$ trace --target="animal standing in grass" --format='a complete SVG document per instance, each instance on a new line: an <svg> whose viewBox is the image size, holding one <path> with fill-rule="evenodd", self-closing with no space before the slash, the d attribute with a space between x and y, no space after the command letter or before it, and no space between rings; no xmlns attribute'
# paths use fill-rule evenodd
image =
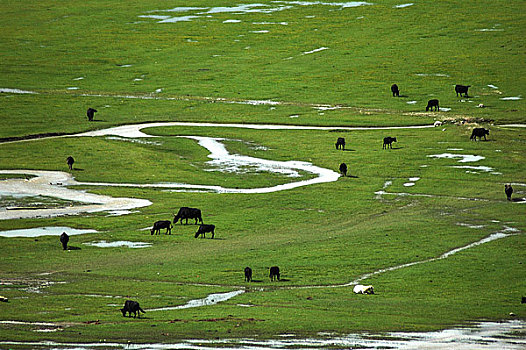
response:
<svg viewBox="0 0 526 350"><path fill-rule="evenodd" d="M392 143L397 141L396 137L385 137L383 140L383 149L391 148L392 150Z"/></svg>
<svg viewBox="0 0 526 350"><path fill-rule="evenodd" d="M513 189L510 183L509 185L505 185L505 193L507 197L507 200L509 201L513 200L510 198L512 197Z"/></svg>
<svg viewBox="0 0 526 350"><path fill-rule="evenodd" d="M477 136L480 140L483 136L485 141L486 139L487 141L486 136L487 134L489 137L489 130L488 130L484 128L474 128L470 137L470 140L477 140Z"/></svg>
<svg viewBox="0 0 526 350"><path fill-rule="evenodd" d="M195 234L195 238L199 237L200 234L201 236L201 238L205 238L205 233L209 232L212 234L211 239L215 238L214 237L215 225L207 224L201 224L198 229L198 230Z"/></svg>
<svg viewBox="0 0 526 350"><path fill-rule="evenodd" d="M123 317L125 317L127 312L131 318L131 314L134 313L134 318L138 316L140 319L140 312L141 312L145 313L146 312L142 309L137 301L127 300L126 300L123 308L121 309L120 309L123 315Z"/></svg>
<svg viewBox="0 0 526 350"><path fill-rule="evenodd" d="M347 167L346 163L341 163L339 167L339 170L340 172L344 177L347 176L348 167Z"/></svg>
<svg viewBox="0 0 526 350"><path fill-rule="evenodd" d="M357 284L359 285L355 285L353 289L353 292L357 294L374 294L374 289L372 285L366 285L368 286Z"/></svg>
<svg viewBox="0 0 526 350"><path fill-rule="evenodd" d="M160 234L160 230L162 229L166 229L165 235L166 234L171 234L171 230L172 226L170 221L168 220L161 220L155 222L151 230L151 235L158 234Z"/></svg>
<svg viewBox="0 0 526 350"><path fill-rule="evenodd" d="M94 115L95 111L96 112L98 111L92 108L88 108L87 112L87 116L89 121L93 121Z"/></svg>
<svg viewBox="0 0 526 350"><path fill-rule="evenodd" d="M433 99L429 100L427 105L426 108L426 112L430 110L434 110L439 111L439 100L437 99Z"/></svg>
<svg viewBox="0 0 526 350"><path fill-rule="evenodd" d="M244 272L245 278L245 282L251 282L252 280L252 269L249 267L245 267Z"/></svg>
<svg viewBox="0 0 526 350"><path fill-rule="evenodd" d="M345 143L346 145L345 138L341 137L340 136L337 140L336 145L335 143L336 149L340 149L344 150L345 148Z"/></svg>
<svg viewBox="0 0 526 350"><path fill-rule="evenodd" d="M391 89L393 97L399 97L399 89L397 85L398 84L393 84L391 87Z"/></svg>
<svg viewBox="0 0 526 350"><path fill-rule="evenodd" d="M67 250L67 246L69 241L69 234L68 236L66 232L63 232L60 237L60 241L62 245L63 249L63 250Z"/></svg>
<svg viewBox="0 0 526 350"><path fill-rule="evenodd" d="M459 93L461 98L463 93L464 95L464 97L468 97L468 88L471 86L457 85L459 84L455 85L455 91L458 97Z"/></svg>
<svg viewBox="0 0 526 350"><path fill-rule="evenodd" d="M196 208L182 207L181 207L178 212L174 217L173 222L175 224L180 220L181 225L184 218L185 220L186 218L186 224L188 224L188 219L195 219L195 223L196 225L199 221L202 225L204 223L203 222L201 214L201 210Z"/></svg>
<svg viewBox="0 0 526 350"><path fill-rule="evenodd" d="M275 281L277 278L278 282L280 279L280 271L278 266L272 266L269 271L269 275L270 281Z"/></svg>
<svg viewBox="0 0 526 350"><path fill-rule="evenodd" d="M74 159L72 156L68 156L67 159L66 159L69 170L72 170L73 169Z"/></svg>

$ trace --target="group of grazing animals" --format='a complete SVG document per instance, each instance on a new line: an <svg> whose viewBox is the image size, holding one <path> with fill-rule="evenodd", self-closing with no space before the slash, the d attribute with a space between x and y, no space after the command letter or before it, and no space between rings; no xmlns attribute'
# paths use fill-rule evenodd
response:
<svg viewBox="0 0 526 350"><path fill-rule="evenodd" d="M211 233L213 240L215 233L215 225L207 224L203 224L201 210L197 208L181 207L178 212L178 213L174 215L173 222L174 225L179 221L181 225L185 219L185 224L188 224L188 219L194 219L196 225L200 223L198 230L195 234L195 238L200 237L205 238L205 233ZM156 221L150 231L152 235L156 234L160 234L160 229L166 229L165 234L171 234L171 230L173 227L172 222L168 220L160 220Z"/></svg>
<svg viewBox="0 0 526 350"><path fill-rule="evenodd" d="M269 268L269 277L270 281L274 281L276 280L280 281L280 270L278 266L274 266ZM246 282L251 282L252 280L252 269L249 267L245 267L244 271L245 281Z"/></svg>
<svg viewBox="0 0 526 350"><path fill-rule="evenodd" d="M464 93L464 97L468 97L468 88L472 86L468 85L468 86L463 85L457 84L455 86L455 90L457 97L460 96L461 98ZM437 99L430 99L426 107L426 112L434 109L435 111L439 111L439 100ZM400 95L399 87L398 87L396 83L391 86L391 90L393 97L399 97Z"/></svg>

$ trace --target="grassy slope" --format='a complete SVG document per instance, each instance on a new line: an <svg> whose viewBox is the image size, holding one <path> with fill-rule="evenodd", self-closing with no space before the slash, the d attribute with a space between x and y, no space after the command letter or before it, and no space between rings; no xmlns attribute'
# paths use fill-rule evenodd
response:
<svg viewBox="0 0 526 350"><path fill-rule="evenodd" d="M378 295L360 299L347 288L309 289L284 289L272 287L343 283L379 268L436 257L446 251L474 242L508 225L524 231L524 207L503 201L503 182L524 182L524 137L521 131L491 127L490 142L470 142L467 127L451 125L442 130L396 130L398 150L382 151L379 145L386 132L285 132L192 128L174 128L152 131L163 136L161 146L141 145L106 139L57 139L0 145L0 168L65 170L65 156L74 154L80 169L73 174L81 181L135 182L180 181L228 186L265 186L290 180L256 173L235 177L226 174L203 172L206 152L191 141L165 137L184 134L227 137L269 147L268 151L255 151L243 143L229 142L229 148L243 154L278 160L303 160L332 169L345 160L355 178L278 193L248 196L165 192L144 189L89 188L100 194L146 198L155 203L135 214L119 217L98 215L0 222L1 229L59 225L95 228L101 233L72 237L72 244L82 250L61 252L57 237L2 239L2 277L13 279L44 279L39 273L55 272L45 279L68 282L46 288L42 294L30 294L20 289L0 290L12 300L0 309L0 318L73 323L63 332L46 334L46 339L79 340L115 339L149 341L168 340L162 335L202 337L260 335L271 336L284 331L299 333L434 329L471 320L506 318L511 310L524 319L526 314L517 304L526 287L524 281L525 241L522 235L487 244L443 260L379 275L365 282L375 285ZM406 125L431 123L434 118L479 117L503 122L524 122L525 101L501 101L500 96L520 96L524 90L524 4L519 1L481 1L474 4L449 1L419 3L404 9L392 9L396 2L382 2L371 6L341 10L324 6L307 6L270 14L216 14L213 18L173 24L157 24L154 20L137 18L151 10L175 7L161 2L68 2L67 6L42 1L25 3L2 1L0 86L38 91L39 95L2 94L0 138L50 132L76 132L118 124L155 120L285 123L324 125ZM250 292L213 307L151 313L143 321L123 319L112 304L121 304L124 296L132 297L148 308L174 305L215 292L230 291L242 281L241 271L246 264L253 267L258 286L271 287L266 292ZM206 222L216 223L218 240L194 240L195 226L176 226L173 236L150 237L143 229L157 219L167 219L182 204L203 208ZM471 174L449 167L456 161L431 159L427 155L445 153L448 148L461 148L463 154L479 154L487 158L476 165L488 165L503 174ZM277 107L206 103L197 98L205 96L239 99L269 99L296 103ZM125 248L103 249L81 245L98 239L154 242L154 248L132 250ZM195 96L191 101L142 100L112 97L86 97L78 93L113 95L148 95L160 87L164 97ZM2 339L42 339L41 335L23 327L4 327ZM387 191L432 194L436 198L385 196L378 201L373 193L382 188L386 180L394 181ZM453 111L436 115L407 115L401 113L422 111L431 96ZM345 109L317 113L308 103L326 103L374 109L370 114ZM265 277L267 267L277 263L290 281L271 285ZM451 86L456 83L469 84L473 103L458 101ZM340 134L346 137L353 152L335 152L333 142ZM84 114L87 106L98 108L97 123L86 123ZM391 99L389 87L396 81L404 98ZM422 177L413 188L403 187L408 177ZM187 286L187 282L217 283L219 287ZM470 229L457 223L484 224L483 229ZM287 22L287 25L255 25L253 22ZM321 47L330 48L315 54L300 54ZM488 201L476 202L455 197L477 197ZM87 294L120 296L114 299L92 297ZM102 324L89 326L81 322L98 319ZM255 304L253 308L239 308L236 303ZM232 18L241 19L242 23L221 23ZM211 6L209 2L194 2L192 6ZM483 28L504 29L500 31L478 32ZM222 318L217 322L199 322L211 318ZM250 33L262 29L271 31L265 34ZM495 84L501 94L486 85ZM490 108L474 108L481 102Z"/></svg>

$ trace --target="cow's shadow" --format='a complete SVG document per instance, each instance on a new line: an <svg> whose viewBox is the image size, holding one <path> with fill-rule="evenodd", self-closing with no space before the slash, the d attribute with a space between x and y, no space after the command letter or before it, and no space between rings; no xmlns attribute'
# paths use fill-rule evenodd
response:
<svg viewBox="0 0 526 350"><path fill-rule="evenodd" d="M526 198L513 198L511 201L515 203L517 203L526 202Z"/></svg>
<svg viewBox="0 0 526 350"><path fill-rule="evenodd" d="M341 151L349 151L353 152L357 150L351 149L344 149Z"/></svg>
<svg viewBox="0 0 526 350"><path fill-rule="evenodd" d="M72 246L68 246L67 250L81 250L81 249L80 247Z"/></svg>
<svg viewBox="0 0 526 350"><path fill-rule="evenodd" d="M84 169L82 168L77 168L73 167L72 170L77 171L84 171Z"/></svg>
<svg viewBox="0 0 526 350"><path fill-rule="evenodd" d="M341 177L357 178L359 177L355 175L346 175Z"/></svg>
<svg viewBox="0 0 526 350"><path fill-rule="evenodd" d="M281 278L281 279L277 281L279 282L289 282L290 280L291 279Z"/></svg>

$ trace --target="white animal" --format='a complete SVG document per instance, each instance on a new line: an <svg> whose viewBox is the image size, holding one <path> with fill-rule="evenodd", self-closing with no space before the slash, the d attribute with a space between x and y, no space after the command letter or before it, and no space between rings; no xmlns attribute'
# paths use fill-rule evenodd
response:
<svg viewBox="0 0 526 350"><path fill-rule="evenodd" d="M480 108L484 108L485 107L484 104L480 103L482 104L480 104L476 107Z"/></svg>
<svg viewBox="0 0 526 350"><path fill-rule="evenodd" d="M440 121L435 121L434 123L434 127L441 126L442 124L442 122Z"/></svg>
<svg viewBox="0 0 526 350"><path fill-rule="evenodd" d="M357 284L359 285L355 285L353 289L353 292L357 294L374 294L374 289L372 285L365 286L363 285Z"/></svg>

